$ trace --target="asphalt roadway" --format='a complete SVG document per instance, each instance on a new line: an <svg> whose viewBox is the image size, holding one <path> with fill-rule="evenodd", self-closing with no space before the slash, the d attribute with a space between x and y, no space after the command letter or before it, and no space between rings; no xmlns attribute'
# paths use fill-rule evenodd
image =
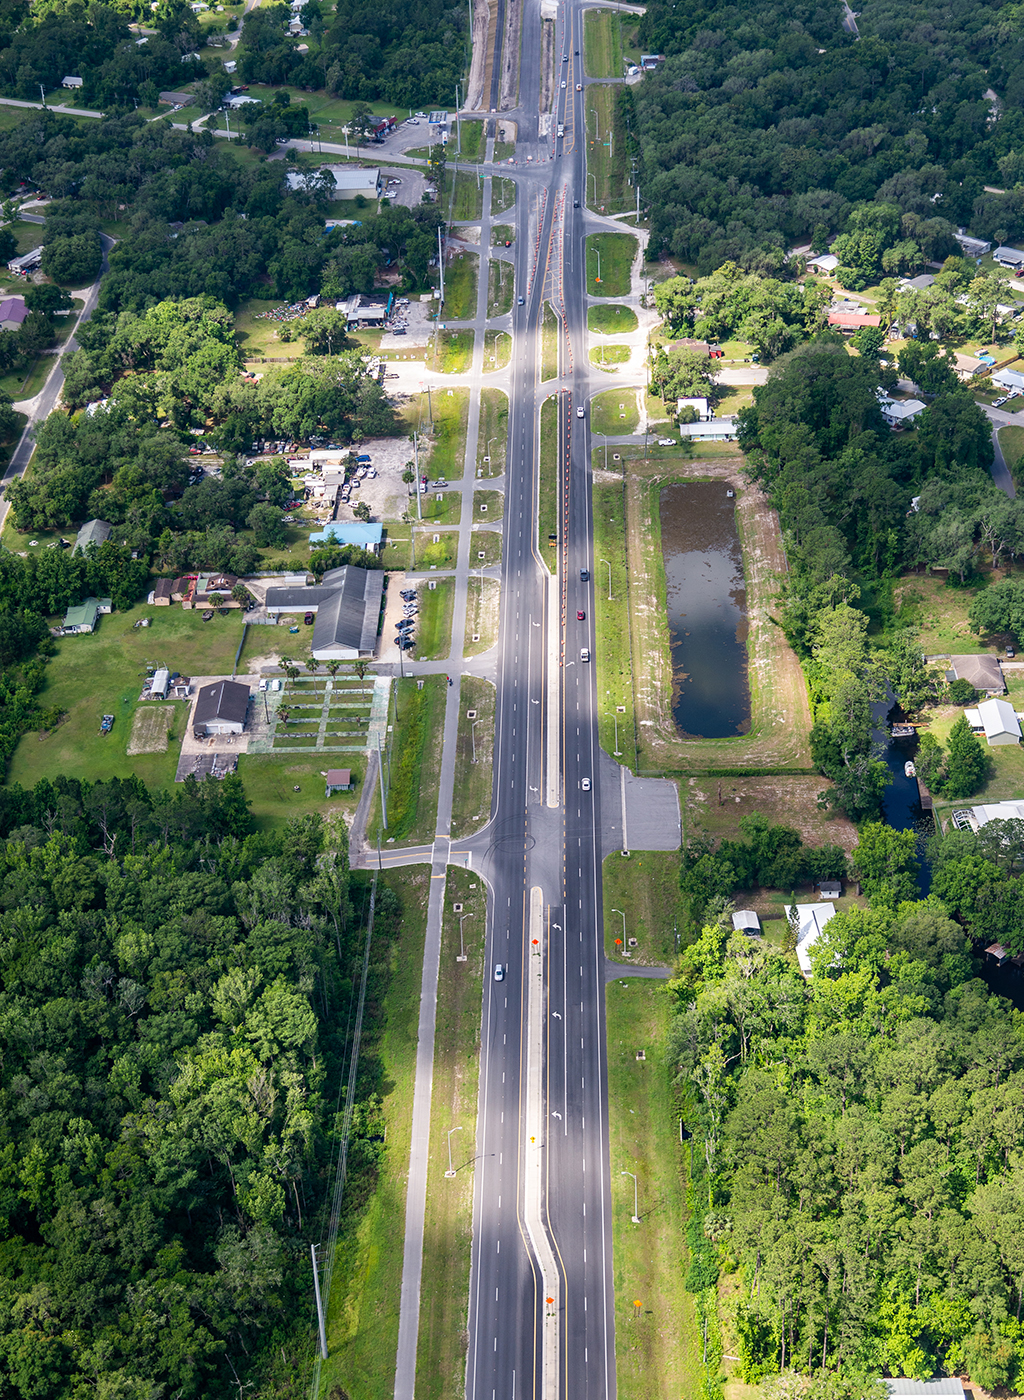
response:
<svg viewBox="0 0 1024 1400"><path fill-rule="evenodd" d="M546 1304L540 1269L524 1221L523 1184L533 1154L543 1152L544 1222L560 1274L558 1395L603 1400L615 1392L613 1303L602 942L599 758L594 666L581 660L582 648L592 648L592 583L579 575L593 569L587 422L575 414L586 393L584 211L572 208L585 189L585 126L582 66L582 4L571 0L560 9L556 48L556 124L565 121L566 139L554 141L538 129L542 23L538 7L527 8L523 23L518 120L516 285L526 304L515 307L507 466L493 811L480 867L491 885L492 898L482 1033L467 1387L469 1400L543 1396L541 1329ZM554 585L535 548L540 404L554 386L539 387L539 343L549 242L555 218L563 220L564 273L561 292L577 370L560 380L561 573ZM544 958L546 974L544 1089L547 1130L543 1143L524 1140L526 969L533 956ZM557 715L560 806L545 802L549 664L559 666ZM536 947L529 921L531 889L543 891L543 927ZM549 589L558 587L557 645L549 645ZM493 980L497 962L508 968L503 982Z"/></svg>

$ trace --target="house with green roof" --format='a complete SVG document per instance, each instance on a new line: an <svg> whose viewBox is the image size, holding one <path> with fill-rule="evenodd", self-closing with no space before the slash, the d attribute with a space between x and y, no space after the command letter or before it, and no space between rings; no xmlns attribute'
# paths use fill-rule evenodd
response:
<svg viewBox="0 0 1024 1400"><path fill-rule="evenodd" d="M68 609L63 620L63 631L65 635L88 634L95 630L99 616L112 612L111 599L90 597L77 606Z"/></svg>

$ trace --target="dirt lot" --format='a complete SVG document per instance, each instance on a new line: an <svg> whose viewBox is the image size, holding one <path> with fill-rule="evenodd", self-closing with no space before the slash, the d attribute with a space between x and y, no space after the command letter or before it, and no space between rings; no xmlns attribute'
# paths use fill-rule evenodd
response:
<svg viewBox="0 0 1024 1400"><path fill-rule="evenodd" d="M685 838L689 840L702 831L721 839L737 839L740 835L739 820L755 812L797 831L806 845L840 844L848 854L857 842L857 830L844 816L819 810L816 804L817 794L828 784L824 778L787 776L776 777L740 778L690 777L683 786L685 797Z"/></svg>
<svg viewBox="0 0 1024 1400"><path fill-rule="evenodd" d="M409 488L401 479L407 463L413 459L413 444L411 438L389 438L369 441L360 445L359 451L369 455L378 474L376 478L365 477L361 480L358 489L352 489L349 506L339 503L334 519L347 523L355 520L354 507L361 501L368 505L373 519L381 521L400 519L402 514L409 509Z"/></svg>
<svg viewBox="0 0 1024 1400"><path fill-rule="evenodd" d="M131 733L127 748L127 755L132 756L147 753L165 752L168 747L168 734L174 719L175 709L174 705L150 705L138 709L135 714Z"/></svg>
<svg viewBox="0 0 1024 1400"><path fill-rule="evenodd" d="M627 521L634 659L643 657L643 664L631 668L636 678L636 712L646 770L690 771L708 768L786 767L811 769L808 741L810 718L804 678L797 658L771 619L772 597L786 566L778 517L760 491L739 477L740 458L722 458L677 464L628 462ZM726 481L736 490L737 523L743 548L749 630L748 647L752 721L748 735L725 739L683 739L678 734L671 713L671 670L660 547L657 484L675 480L711 478Z"/></svg>

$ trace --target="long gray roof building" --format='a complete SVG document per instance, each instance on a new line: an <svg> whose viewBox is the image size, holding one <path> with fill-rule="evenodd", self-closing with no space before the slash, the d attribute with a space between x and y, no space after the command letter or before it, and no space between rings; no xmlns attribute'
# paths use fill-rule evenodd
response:
<svg viewBox="0 0 1024 1400"><path fill-rule="evenodd" d="M372 654L376 645L383 592L384 575L382 570L368 570L351 564L326 572L319 586L283 588L268 588L266 596L267 613L309 611L315 614L310 653L319 660L354 659L361 655Z"/></svg>

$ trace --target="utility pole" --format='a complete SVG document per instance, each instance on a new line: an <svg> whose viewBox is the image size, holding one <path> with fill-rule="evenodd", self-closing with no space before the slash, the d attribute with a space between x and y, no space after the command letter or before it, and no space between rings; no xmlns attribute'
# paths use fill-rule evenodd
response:
<svg viewBox="0 0 1024 1400"><path fill-rule="evenodd" d="M414 463L416 492L417 514L417 520L422 521L421 506L420 474L418 464L418 442L416 430L414 432Z"/></svg>
<svg viewBox="0 0 1024 1400"><path fill-rule="evenodd" d="M456 83L456 110L455 114L457 141L457 154L461 157L461 135L460 112L460 84Z"/></svg>
<svg viewBox="0 0 1024 1400"><path fill-rule="evenodd" d="M318 1319L321 1355L323 1360L327 1360L328 1356L324 1314L317 1265L316 1252L317 1246L310 1244L311 1251L316 1304Z"/></svg>
<svg viewBox="0 0 1024 1400"><path fill-rule="evenodd" d="M442 226L438 225L438 259L440 279L440 302L442 308L444 304L443 256L442 233Z"/></svg>

